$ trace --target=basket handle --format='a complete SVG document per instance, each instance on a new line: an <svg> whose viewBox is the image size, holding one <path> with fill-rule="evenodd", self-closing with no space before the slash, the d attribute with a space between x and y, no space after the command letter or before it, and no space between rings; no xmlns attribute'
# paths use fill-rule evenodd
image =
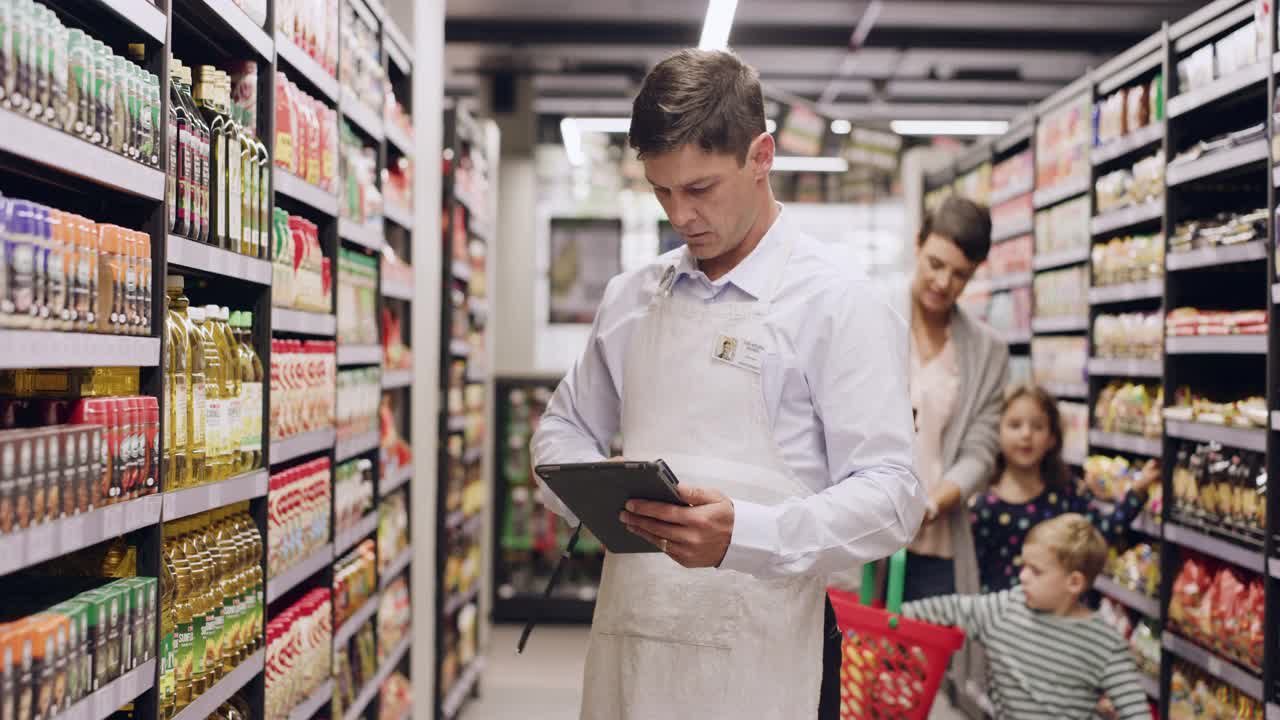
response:
<svg viewBox="0 0 1280 720"><path fill-rule="evenodd" d="M888 558L889 564L888 585L886 595L886 610L893 614L900 614L905 579L906 549L900 549ZM874 594L876 571L874 563L866 563L863 567L863 575L860 587L860 603L865 606L870 606L874 599Z"/></svg>

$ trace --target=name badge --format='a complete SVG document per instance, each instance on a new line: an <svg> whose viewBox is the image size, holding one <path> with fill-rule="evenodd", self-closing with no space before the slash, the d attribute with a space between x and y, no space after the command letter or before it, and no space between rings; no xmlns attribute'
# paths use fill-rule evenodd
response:
<svg viewBox="0 0 1280 720"><path fill-rule="evenodd" d="M712 356L714 360L758 374L761 370L764 348L761 344L744 339L726 335L717 335L712 350Z"/></svg>

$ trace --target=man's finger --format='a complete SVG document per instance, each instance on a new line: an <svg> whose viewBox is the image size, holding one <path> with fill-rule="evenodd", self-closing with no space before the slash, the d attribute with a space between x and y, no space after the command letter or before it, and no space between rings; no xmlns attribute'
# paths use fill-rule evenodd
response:
<svg viewBox="0 0 1280 720"><path fill-rule="evenodd" d="M725 498L723 494L716 490L694 486L679 485L676 489L682 499L690 505L695 506L705 505L719 502Z"/></svg>
<svg viewBox="0 0 1280 720"><path fill-rule="evenodd" d="M638 526L632 525L628 525L628 530L647 541L661 550L664 544L664 539ZM675 544L666 541L669 549Z"/></svg>
<svg viewBox="0 0 1280 720"><path fill-rule="evenodd" d="M650 517L672 524L687 524L689 510L670 503L656 501L638 500L631 500L626 503L626 510L635 515Z"/></svg>
<svg viewBox="0 0 1280 720"><path fill-rule="evenodd" d="M622 519L623 524L644 530L660 538L665 538L673 542L691 543L692 539L688 529L682 526L672 524L638 515L624 513Z"/></svg>

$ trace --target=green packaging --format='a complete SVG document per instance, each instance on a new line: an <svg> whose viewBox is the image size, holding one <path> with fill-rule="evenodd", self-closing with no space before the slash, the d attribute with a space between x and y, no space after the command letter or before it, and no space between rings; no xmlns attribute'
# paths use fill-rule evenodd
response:
<svg viewBox="0 0 1280 720"><path fill-rule="evenodd" d="M50 611L66 616L69 620L67 676L67 695L69 703L73 704L88 694L92 667L92 657L89 645L89 632L88 628L89 604L77 597L54 606Z"/></svg>

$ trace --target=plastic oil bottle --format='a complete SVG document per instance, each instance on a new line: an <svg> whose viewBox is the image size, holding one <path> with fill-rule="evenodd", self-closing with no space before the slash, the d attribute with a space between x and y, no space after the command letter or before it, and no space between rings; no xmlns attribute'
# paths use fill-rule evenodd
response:
<svg viewBox="0 0 1280 720"><path fill-rule="evenodd" d="M217 553L218 567L217 581L222 608L222 636L219 662L222 674L230 673L240 662L241 640L240 608L236 578L237 554L230 517L231 509L223 508L215 512L216 519L211 528Z"/></svg>
<svg viewBox="0 0 1280 720"><path fill-rule="evenodd" d="M227 351L226 356L227 375L231 382L230 390L232 399L231 404L232 408L230 430L228 440L232 462L232 474L245 472L257 466L250 465L248 456L244 447L244 437L246 430L246 413L252 410L245 407L242 366L240 360L240 345L231 324L231 313L229 307L223 306L220 310L219 327L223 334L223 341Z"/></svg>
<svg viewBox="0 0 1280 720"><path fill-rule="evenodd" d="M194 546L189 545L187 534L188 521L180 521L172 524L172 540L168 545L168 555L174 568L176 593L173 601L175 628L174 642L175 648L175 712L184 709L193 699L195 656L195 640L198 630L202 631L203 620L196 609L194 589L195 580L192 565L194 559L187 556L188 548L194 552Z"/></svg>
<svg viewBox="0 0 1280 720"><path fill-rule="evenodd" d="M204 383L207 425L205 431L205 470L203 476L197 479L197 484L217 481L225 477L226 461L224 455L224 438L225 426L222 400L224 383L221 357L208 321L206 308L191 307L188 315L195 325L199 339L198 348L204 359Z"/></svg>
<svg viewBox="0 0 1280 720"><path fill-rule="evenodd" d="M204 562L203 590L204 594L205 622L205 639L203 673L205 684L196 686L203 692L216 683L222 675L221 651L223 635L221 585L217 576L219 572L215 540L209 519L206 515L201 521L201 525L196 534L195 542L201 550Z"/></svg>
<svg viewBox="0 0 1280 720"><path fill-rule="evenodd" d="M181 330L186 335L181 344L186 366L186 397L184 405L187 437L185 462L178 468L180 480L177 487L189 487L199 483L205 472L206 454L205 450L207 421L206 406L206 373L200 333L191 318L191 310L189 300L175 284L167 286L169 300ZM176 402L172 413L179 412ZM175 465L179 464L175 454Z"/></svg>
<svg viewBox="0 0 1280 720"><path fill-rule="evenodd" d="M258 468L262 463L262 388L264 380L264 371L262 363L252 343L252 313L244 310L232 314L231 325L238 350L237 354L240 367L242 420L244 424L241 449L245 462L244 471Z"/></svg>
<svg viewBox="0 0 1280 720"><path fill-rule="evenodd" d="M181 275L169 275L166 279L166 362L165 373L166 389L165 458L165 476L169 489L180 488L190 484L190 460L189 456L190 438L189 412L188 405L191 379L186 310L189 303L183 295L184 279Z"/></svg>
<svg viewBox="0 0 1280 720"><path fill-rule="evenodd" d="M206 325L218 354L221 371L220 403L222 427L219 440L221 464L219 479L229 477L238 472L240 411L239 404L239 394L238 359L229 338L230 333L222 317L223 307L211 304L206 307Z"/></svg>
<svg viewBox="0 0 1280 720"><path fill-rule="evenodd" d="M238 516L238 521L243 530L248 549L246 557L247 571L245 580L250 596L250 635L252 639L251 652L262 648L265 643L264 636L266 603L264 594L265 578L262 566L263 550L262 537L258 527L248 513L248 503L243 503L243 510Z"/></svg>
<svg viewBox="0 0 1280 720"><path fill-rule="evenodd" d="M227 233L225 206L225 174L222 170L226 159L227 137L225 121L219 106L219 96L220 90L216 67L201 65L195 68L196 73L193 88L193 98L204 122L208 128L210 141L209 160L209 177L207 190L210 206L210 222L207 243L225 248Z"/></svg>
<svg viewBox="0 0 1280 720"><path fill-rule="evenodd" d="M175 645L176 621L177 576L172 556L173 550L173 525L167 524L162 527L162 544L160 598L160 646L158 658L160 663L160 719L168 720L176 714L176 649Z"/></svg>

